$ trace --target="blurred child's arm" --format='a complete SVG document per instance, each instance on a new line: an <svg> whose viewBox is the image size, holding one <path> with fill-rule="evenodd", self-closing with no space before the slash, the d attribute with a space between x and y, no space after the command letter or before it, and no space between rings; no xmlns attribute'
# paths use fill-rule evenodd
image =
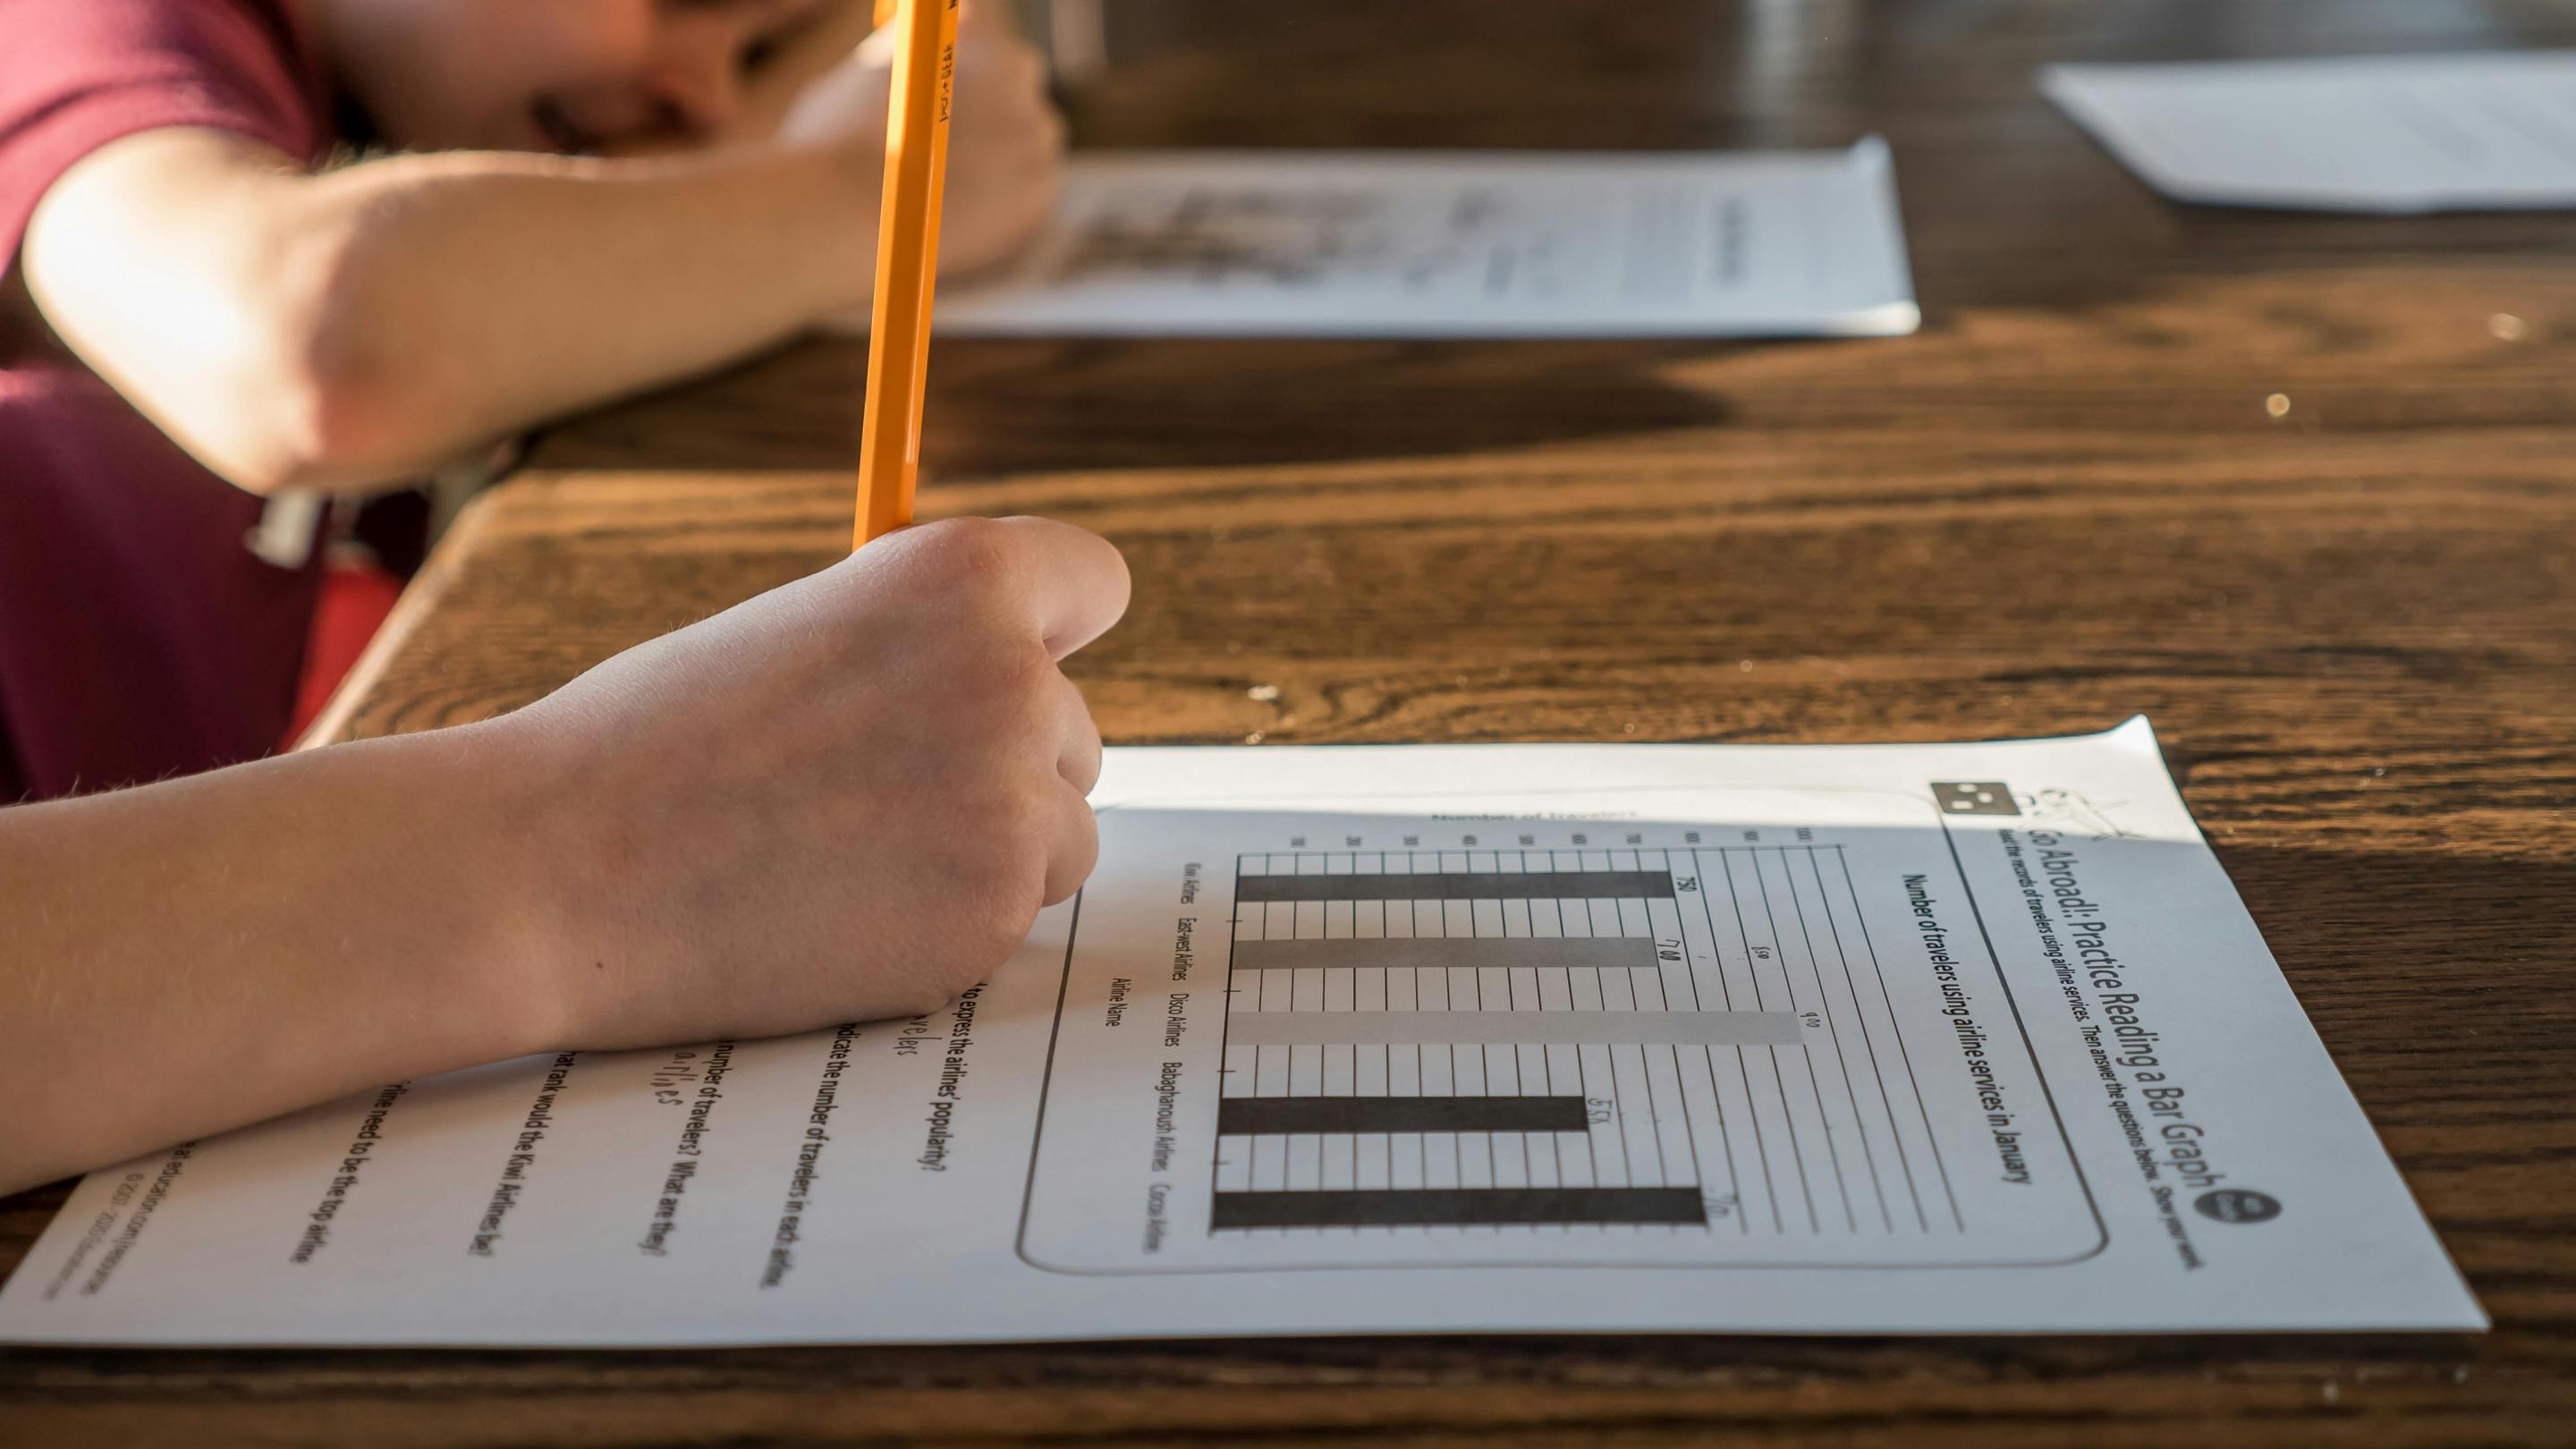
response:
<svg viewBox="0 0 2576 1449"><path fill-rule="evenodd" d="M484 724L318 750L124 792L0 810L0 1101L0 1194L383 1083L539 1051L623 1048L776 1033L936 1008L1015 949L1042 903L1066 897L1090 870L1096 843L1085 797L1099 770L1099 735L1056 662L1114 623L1126 600L1125 570L1108 544L1071 526L1023 519L947 521L889 537L842 564L611 660L536 706Z"/></svg>
<svg viewBox="0 0 2576 1449"><path fill-rule="evenodd" d="M212 131L156 130L107 146L75 167L46 195L23 245L24 274L37 307L83 358L208 467L255 493L287 488L357 489L411 476L546 417L732 361L868 297L882 161L885 67L865 48L789 112L777 142L688 156L624 160L471 152L393 156L314 175L265 146ZM943 257L952 268L993 260L1028 234L1050 207L1061 138L1033 52L990 24L962 62Z"/></svg>

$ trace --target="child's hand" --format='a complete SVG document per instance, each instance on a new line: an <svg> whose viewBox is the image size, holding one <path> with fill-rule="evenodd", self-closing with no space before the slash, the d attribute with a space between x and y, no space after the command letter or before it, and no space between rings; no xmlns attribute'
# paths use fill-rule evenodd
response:
<svg viewBox="0 0 2576 1449"><path fill-rule="evenodd" d="M132 790L0 810L0 1098L44 1104L0 1136L0 1193L392 1081L543 1051L630 1047L776 1033L932 1009L1009 957L1041 906L1072 893L1091 868L1098 844L1085 796L1099 769L1099 740L1081 698L1056 663L1113 624L1128 598L1125 567L1107 542L1067 525L1020 519L937 523L871 544L856 557L610 660L537 705L491 722L285 756ZM162 1069L125 1091L61 1090L124 1043L150 1040Z"/></svg>
<svg viewBox="0 0 2576 1449"><path fill-rule="evenodd" d="M526 799L524 849L534 875L524 998L546 1014L552 1046L606 1048L776 1033L933 1009L984 976L1020 943L1041 905L1066 899L1091 870L1098 842L1086 795L1098 772L1100 740L1081 697L1056 663L1113 625L1128 601L1125 565L1107 542L1066 524L1014 519L946 521L891 535L842 563L608 661L538 705L485 727Z"/></svg>
<svg viewBox="0 0 2576 1449"><path fill-rule="evenodd" d="M1065 125L1047 96L1045 62L1013 29L1005 6L994 0L970 0L961 8L955 99L941 227L941 267L946 272L968 272L1001 261L1028 240L1054 209L1065 143ZM788 110L776 135L789 147L852 147L871 166L882 161L895 41L892 26L873 33L849 59L808 86Z"/></svg>

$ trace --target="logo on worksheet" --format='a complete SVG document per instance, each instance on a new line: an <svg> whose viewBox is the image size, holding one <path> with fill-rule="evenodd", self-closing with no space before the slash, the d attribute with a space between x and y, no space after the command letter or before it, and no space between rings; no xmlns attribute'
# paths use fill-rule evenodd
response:
<svg viewBox="0 0 2576 1449"><path fill-rule="evenodd" d="M1947 814L2001 815L2014 816L2022 813L2009 786L1999 781L1977 782L1933 782L1932 789L1936 803Z"/></svg>
<svg viewBox="0 0 2576 1449"><path fill-rule="evenodd" d="M2194 1208L2204 1216L2218 1222L2236 1224L2265 1222L2278 1217L2282 1211L2281 1202L2267 1193L2248 1189L2222 1188L2205 1192L2194 1199Z"/></svg>
<svg viewBox="0 0 2576 1449"><path fill-rule="evenodd" d="M2018 794L2002 781L1935 781L1931 786L1935 804L1945 816L2023 816L2037 823L2085 833L2098 840L2126 838L2135 834L2117 821L2113 812L2127 802L2096 803L2078 792L2062 788L2045 788L2029 794Z"/></svg>

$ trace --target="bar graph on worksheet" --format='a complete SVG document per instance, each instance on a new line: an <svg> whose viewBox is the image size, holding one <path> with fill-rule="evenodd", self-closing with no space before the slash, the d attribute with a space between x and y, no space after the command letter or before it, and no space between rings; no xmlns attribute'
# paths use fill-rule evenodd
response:
<svg viewBox="0 0 2576 1449"><path fill-rule="evenodd" d="M1211 1231L1367 1232L1393 1229L1767 1235L1958 1233L1963 1217L1868 952L1839 851L1810 845L1685 850L1267 853L1239 859Z"/></svg>
<svg viewBox="0 0 2576 1449"><path fill-rule="evenodd" d="M1120 1250L1080 1224L1133 1211L1112 1163L1041 1165L1032 1185L1032 1261L1247 1266L1625 1263L1732 1267L2016 1262L2089 1251L2097 1229L1998 964L1967 935L1965 888L1928 803L1920 825L1843 829L1532 823L1505 849L1426 821L1287 831L1278 848L1212 852L1206 885L1231 901L1223 916L1187 918L1173 982L1157 988L1163 1048L1150 1066L1125 1054L1152 1049L1114 1003L1059 1056L1057 1080L1097 1082L1081 1100L1117 1103L1150 1072L1157 1092L1141 1251ZM1115 961L1084 966L1078 945L1068 963L1068 996L1148 999Z"/></svg>

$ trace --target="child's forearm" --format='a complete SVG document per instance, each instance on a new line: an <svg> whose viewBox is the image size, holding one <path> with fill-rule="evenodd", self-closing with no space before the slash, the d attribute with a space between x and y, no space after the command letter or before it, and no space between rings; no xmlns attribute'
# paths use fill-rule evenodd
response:
<svg viewBox="0 0 2576 1449"><path fill-rule="evenodd" d="M822 314L866 299L872 278L877 168L842 154L765 150L667 161L606 161L483 154L399 157L310 180L316 224L343 235L315 353L325 373L356 384L320 485L362 485L412 473L549 416L716 366L777 342Z"/></svg>
<svg viewBox="0 0 2576 1449"><path fill-rule="evenodd" d="M536 1050L562 1035L547 982L536 978L526 897L503 896L490 883L534 868L508 856L524 842L488 741L470 729L317 752L119 794L0 810L0 1097L19 1105L0 1141L0 1193L376 1084Z"/></svg>
<svg viewBox="0 0 2576 1449"><path fill-rule="evenodd" d="M615 161L484 152L398 156L310 176L259 145L212 132L150 132L104 149L57 184L29 228L25 270L34 299L81 355L206 465L247 489L355 489L414 476L550 415L730 361L868 295L881 158L860 148L756 148L702 157Z"/></svg>
<svg viewBox="0 0 2576 1449"><path fill-rule="evenodd" d="M534 1051L625 1048L786 1032L934 1009L1017 950L1041 907L1073 892L1098 850L1086 796L1099 775L1100 737L1057 661L1111 626L1128 597L1124 563L1097 537L1041 520L953 519L901 531L824 570L612 659L536 705L488 723L322 750L104 796L0 810L0 1101L0 1193L379 1084Z"/></svg>

